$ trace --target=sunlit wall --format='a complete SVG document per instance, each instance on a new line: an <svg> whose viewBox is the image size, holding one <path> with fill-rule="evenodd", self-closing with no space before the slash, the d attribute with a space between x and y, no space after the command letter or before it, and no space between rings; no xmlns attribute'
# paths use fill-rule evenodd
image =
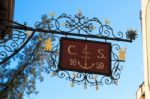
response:
<svg viewBox="0 0 150 99"><path fill-rule="evenodd" d="M142 0L142 17L141 15L142 21L142 26L143 42L143 46L144 50L143 48L144 54L144 75L145 91L145 99L150 99L150 0Z"/></svg>

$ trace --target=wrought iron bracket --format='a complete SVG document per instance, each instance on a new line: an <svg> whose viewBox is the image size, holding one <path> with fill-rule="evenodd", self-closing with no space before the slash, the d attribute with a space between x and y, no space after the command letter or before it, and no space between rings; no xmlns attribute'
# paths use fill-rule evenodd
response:
<svg viewBox="0 0 150 99"><path fill-rule="evenodd" d="M0 65L6 62L19 52L27 43L31 40L35 33L46 33L50 35L53 34L53 43L55 43L51 52L46 52L51 54L51 58L49 60L49 64L52 72L52 76L56 75L60 78L65 78L70 81L72 82L70 86L74 86L75 83L80 84L84 84L84 88L87 88L88 83L89 84L97 87L95 88L98 89L98 85L103 85L104 83L109 84L117 84L118 80L120 77L121 70L123 69L123 66L120 66L120 63L125 61L119 59L118 54L115 54L120 50L120 46L117 44L112 44L112 76L110 77L105 76L101 75L87 74L89 73L73 72L73 74L69 71L63 71L59 70L58 66L58 55L54 54L54 52L59 53L59 38L63 36L68 37L72 37L77 38L79 37L83 39L101 40L104 42L116 41L125 42L131 43L137 36L136 31L134 30L129 30L125 33L124 33L120 31L116 33L114 33L113 28L106 23L102 24L102 22L96 18L89 18L82 15L82 13L78 13L74 16L70 16L70 15L63 14L56 18L52 15L49 19L47 15L43 15L42 18L41 22L37 22L36 21L34 29L33 27L29 27L25 24L21 24L16 22L11 21L11 20L4 19L2 20L10 22L13 24L11 25L1 25L0 28L0 33L3 33L4 28L5 29L12 29L12 34L5 37L6 38L0 39ZM27 31L31 32L29 36L27 33Z"/></svg>

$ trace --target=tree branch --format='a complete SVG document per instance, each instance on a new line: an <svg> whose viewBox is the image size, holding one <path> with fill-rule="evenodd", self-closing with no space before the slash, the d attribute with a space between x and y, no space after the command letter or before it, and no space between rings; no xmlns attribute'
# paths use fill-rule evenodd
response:
<svg viewBox="0 0 150 99"><path fill-rule="evenodd" d="M29 60L26 60L22 66L20 66L12 77L12 79L6 84L2 84L4 87L5 85L4 91L3 89L2 93L0 97L4 97L2 99L8 98L7 97L8 91L14 87L14 85L12 84L17 77L18 76L22 74L24 70L28 67L30 63L28 61L30 60L31 62L31 57L34 56L34 55L36 51L36 50L40 44L42 42L38 42L36 46L31 54L28 59ZM0 85L1 85L1 84L0 84Z"/></svg>

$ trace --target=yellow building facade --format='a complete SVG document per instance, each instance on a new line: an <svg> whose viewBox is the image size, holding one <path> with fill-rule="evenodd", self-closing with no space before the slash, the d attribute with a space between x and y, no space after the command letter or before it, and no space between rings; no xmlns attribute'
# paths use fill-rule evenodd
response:
<svg viewBox="0 0 150 99"><path fill-rule="evenodd" d="M140 87L137 92L137 99L150 99L150 0L141 0L142 7L141 12L141 18L142 28L143 44L143 50L144 60L143 58L144 64L144 82Z"/></svg>

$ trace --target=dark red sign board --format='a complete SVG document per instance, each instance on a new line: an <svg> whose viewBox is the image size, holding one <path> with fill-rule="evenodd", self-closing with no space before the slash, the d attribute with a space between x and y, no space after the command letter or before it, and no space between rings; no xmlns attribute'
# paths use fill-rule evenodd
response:
<svg viewBox="0 0 150 99"><path fill-rule="evenodd" d="M111 76L112 72L111 71L111 44L109 43L93 41L85 40L76 39L68 38L61 38L60 43L60 51L59 68L62 70L76 71L81 72L91 73L96 74L100 74L108 76Z"/></svg>

